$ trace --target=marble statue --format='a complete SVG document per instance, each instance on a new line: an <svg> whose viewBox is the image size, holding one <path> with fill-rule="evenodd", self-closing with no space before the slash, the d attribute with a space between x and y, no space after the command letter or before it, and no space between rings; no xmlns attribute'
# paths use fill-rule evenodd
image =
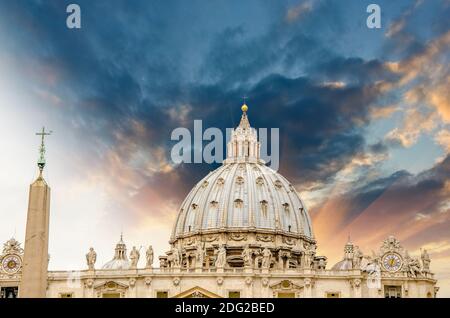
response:
<svg viewBox="0 0 450 318"><path fill-rule="evenodd" d="M152 245L150 245L146 252L146 268L151 268L153 264L154 257L154 253Z"/></svg>
<svg viewBox="0 0 450 318"><path fill-rule="evenodd" d="M418 274L420 274L422 273L419 260L417 258L413 257L408 257L407 260L408 275L414 278L416 278Z"/></svg>
<svg viewBox="0 0 450 318"><path fill-rule="evenodd" d="M256 269L261 267L262 259L262 253L260 249L253 251L254 259L254 268L256 268Z"/></svg>
<svg viewBox="0 0 450 318"><path fill-rule="evenodd" d="M133 246L131 253L130 251L131 268L137 268L138 260L139 262L140 254L138 250L137 250L135 246Z"/></svg>
<svg viewBox="0 0 450 318"><path fill-rule="evenodd" d="M315 246L313 245L308 244L305 248L304 261L304 268L309 269L311 268L313 261L313 260L315 253Z"/></svg>
<svg viewBox="0 0 450 318"><path fill-rule="evenodd" d="M245 268L246 267L251 267L252 265L252 250L248 247L250 246L246 245L242 253L242 256Z"/></svg>
<svg viewBox="0 0 450 318"><path fill-rule="evenodd" d="M272 256L272 254L270 250L266 247L262 252L262 258L263 256L262 264L262 268L265 269L269 269L271 264Z"/></svg>
<svg viewBox="0 0 450 318"><path fill-rule="evenodd" d="M97 257L97 255L93 248L91 247L86 255L87 264L89 269L89 270L93 270L94 268Z"/></svg>
<svg viewBox="0 0 450 318"><path fill-rule="evenodd" d="M222 245L221 245L218 250L217 257L215 263L216 268L223 268L226 264L226 250L224 246Z"/></svg>
<svg viewBox="0 0 450 318"><path fill-rule="evenodd" d="M359 267L361 271L366 272L370 275L372 275L375 273L380 271L380 268L379 261L378 257L364 256L361 261L360 267Z"/></svg>
<svg viewBox="0 0 450 318"><path fill-rule="evenodd" d="M362 257L363 259L363 254L360 249L359 246L355 246L354 248L352 264L354 269L359 269L361 265Z"/></svg>
<svg viewBox="0 0 450 318"><path fill-rule="evenodd" d="M180 267L181 261L181 257L180 252L177 247L173 247L172 252L172 257L171 259L173 268L174 267Z"/></svg>
<svg viewBox="0 0 450 318"><path fill-rule="evenodd" d="M198 242L196 249L195 258L196 256L196 266L201 267L203 267L204 262L205 252L201 242Z"/></svg>
<svg viewBox="0 0 450 318"><path fill-rule="evenodd" d="M424 249L421 255L423 271L425 272L429 272L430 270L430 263L431 261L426 249Z"/></svg>

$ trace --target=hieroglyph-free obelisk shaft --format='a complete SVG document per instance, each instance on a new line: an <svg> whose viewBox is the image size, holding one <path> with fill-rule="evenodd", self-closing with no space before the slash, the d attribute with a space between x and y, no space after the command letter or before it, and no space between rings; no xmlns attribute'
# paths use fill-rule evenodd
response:
<svg viewBox="0 0 450 318"><path fill-rule="evenodd" d="M44 137L49 134L44 129L38 135L42 136L42 140L40 150L40 157L38 162L39 172L39 177L30 185L28 211L27 216L25 244L24 247L24 256L22 274L19 290L19 297L26 298L42 298L46 297L48 266L49 216L50 206L50 188L45 181L42 174L45 164L45 156Z"/></svg>

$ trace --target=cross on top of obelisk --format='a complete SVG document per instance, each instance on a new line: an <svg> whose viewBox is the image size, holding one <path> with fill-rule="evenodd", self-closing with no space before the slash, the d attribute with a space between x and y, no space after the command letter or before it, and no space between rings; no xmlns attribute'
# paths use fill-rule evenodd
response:
<svg viewBox="0 0 450 318"><path fill-rule="evenodd" d="M52 134L52 131L48 131L48 132L45 131L45 127L43 127L41 132L35 134L41 136L41 143L39 151L40 155L39 159L38 160L38 166L41 174L45 166L46 161L45 160L45 145L44 140L45 136L48 136Z"/></svg>

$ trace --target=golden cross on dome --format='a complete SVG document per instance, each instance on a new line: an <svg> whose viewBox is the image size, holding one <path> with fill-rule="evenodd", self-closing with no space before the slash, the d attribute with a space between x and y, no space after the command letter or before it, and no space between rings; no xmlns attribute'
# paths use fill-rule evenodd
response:
<svg viewBox="0 0 450 318"><path fill-rule="evenodd" d="M48 136L52 134L52 131L48 131L48 132L45 131L45 127L43 127L41 132L36 133L36 135L41 136L41 143L39 151L40 155L39 159L38 160L38 166L40 170L41 174L45 166L45 145L44 140L45 136Z"/></svg>

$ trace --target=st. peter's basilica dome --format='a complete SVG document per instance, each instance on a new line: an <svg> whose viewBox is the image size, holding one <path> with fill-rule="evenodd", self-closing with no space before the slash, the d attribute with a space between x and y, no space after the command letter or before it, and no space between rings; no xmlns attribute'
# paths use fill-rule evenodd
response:
<svg viewBox="0 0 450 318"><path fill-rule="evenodd" d="M130 263L127 257L127 251L125 243L124 243L122 235L121 234L120 240L117 244L115 249L115 253L113 259L105 264L103 265L102 269L117 270L125 270L130 268Z"/></svg>
<svg viewBox="0 0 450 318"><path fill-rule="evenodd" d="M244 104L242 117L239 126L232 132L230 141L227 146L227 157L222 166L210 173L195 185L182 204L172 232L171 242L198 234L219 233L248 233L279 234L291 237L303 238L310 242L314 241L310 218L302 201L293 186L281 175L266 165L260 157L260 146L256 130L250 126L247 115L247 106Z"/></svg>

